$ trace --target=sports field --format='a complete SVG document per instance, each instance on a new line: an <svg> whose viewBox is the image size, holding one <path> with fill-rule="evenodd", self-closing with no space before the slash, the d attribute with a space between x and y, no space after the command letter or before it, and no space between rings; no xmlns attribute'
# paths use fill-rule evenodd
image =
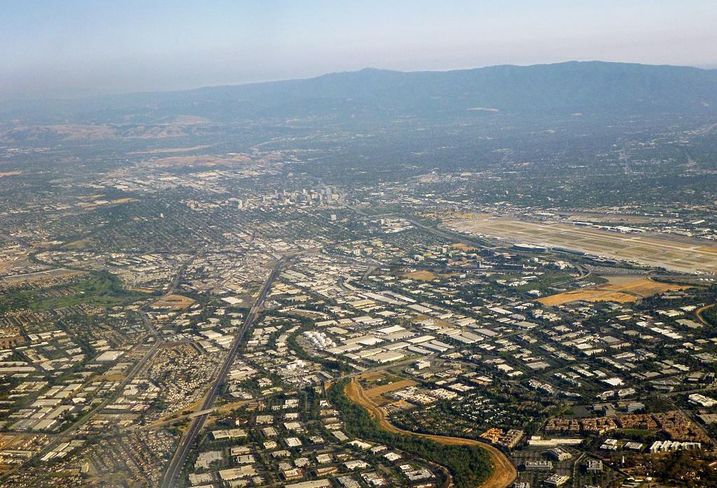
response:
<svg viewBox="0 0 717 488"><path fill-rule="evenodd" d="M562 248L608 258L635 262L646 266L661 267L673 271L693 273L717 273L717 245L700 241L691 242L667 236L657 236L641 234L627 234L567 224L534 222L494 216L486 214L467 214L463 213L450 216L443 220L443 224L451 230L463 233L502 239L512 242L556 248Z"/></svg>

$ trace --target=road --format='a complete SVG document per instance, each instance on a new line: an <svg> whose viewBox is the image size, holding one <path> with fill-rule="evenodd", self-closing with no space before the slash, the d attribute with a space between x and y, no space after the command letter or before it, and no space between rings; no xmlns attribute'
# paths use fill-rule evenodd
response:
<svg viewBox="0 0 717 488"><path fill-rule="evenodd" d="M201 411L210 409L233 363L237 353L243 344L246 333L254 324L268 295L272 284L279 275L282 269L296 254L283 256L275 265L262 287L258 296L244 320L241 327L235 336L228 353L211 386L199 410ZM206 413L193 419L188 430L181 439L180 443L171 460L161 484L162 488L169 488L174 486L184 464L187 455L192 445L202 428L208 415Z"/></svg>
<svg viewBox="0 0 717 488"><path fill-rule="evenodd" d="M444 230L433 227L409 218L405 219L416 227L436 236L452 241L460 242L469 246L488 249L495 249L496 247L489 244L483 240L475 238L469 238L459 233L449 230Z"/></svg>
<svg viewBox="0 0 717 488"><path fill-rule="evenodd" d="M154 341L148 350L132 368L119 385L115 394L111 395L78 419L66 429L55 436L51 442L26 462L2 474L0 481L4 479L33 460L40 458L54 449L70 438L74 432L84 425L109 404L114 401L118 395L122 394L125 387L131 381L142 371L149 360L156 353L158 349L165 341L161 334L154 326L146 311L152 303L148 303L141 307L139 313L141 321ZM171 283L166 294L171 294L178 286L183 273L194 258L194 255L181 265Z"/></svg>
<svg viewBox="0 0 717 488"><path fill-rule="evenodd" d="M37 459L39 459L65 442L81 427L94 417L95 414L99 412L112 402L116 400L116 397L122 393L125 387L144 367L147 362L155 353L159 344L155 342L134 366L119 385L115 394L111 395L78 419L66 429L60 433L54 436L51 442L25 462L3 473L0 477L0 481L7 479L12 474L25 467Z"/></svg>
<svg viewBox="0 0 717 488"><path fill-rule="evenodd" d="M149 300L140 310L141 320L150 333L152 334L157 342L163 342L164 340L162 335L154 326L151 319L147 313L147 309L151 307L154 302ZM164 295L170 295L174 293L179 285L184 273L189 265L194 260L195 256L190 256L185 262L181 264Z"/></svg>

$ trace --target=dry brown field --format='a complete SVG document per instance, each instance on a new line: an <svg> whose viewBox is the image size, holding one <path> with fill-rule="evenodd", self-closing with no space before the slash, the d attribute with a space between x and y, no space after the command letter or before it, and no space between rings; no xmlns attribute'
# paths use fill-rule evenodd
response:
<svg viewBox="0 0 717 488"><path fill-rule="evenodd" d="M466 252L468 252L476 250L476 248L467 244L458 242L459 243L454 243L450 245L450 248Z"/></svg>
<svg viewBox="0 0 717 488"><path fill-rule="evenodd" d="M161 297L152 304L153 308L163 309L180 310L187 308L196 302L191 298L185 296L174 294L169 294Z"/></svg>
<svg viewBox="0 0 717 488"><path fill-rule="evenodd" d="M366 393L369 397L374 398L382 396L384 394L410 387L415 385L417 383L415 381L407 379L401 380L384 385L376 386L366 390Z"/></svg>
<svg viewBox="0 0 717 488"><path fill-rule="evenodd" d="M545 305L552 306L578 301L599 302L608 301L620 303L635 302L640 299L666 292L686 289L690 286L659 282L643 277L614 276L608 278L609 283L593 287L578 289L544 297L536 300Z"/></svg>

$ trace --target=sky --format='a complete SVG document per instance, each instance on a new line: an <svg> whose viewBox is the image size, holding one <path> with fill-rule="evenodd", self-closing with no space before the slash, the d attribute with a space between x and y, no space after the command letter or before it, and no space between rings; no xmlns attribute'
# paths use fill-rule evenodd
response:
<svg viewBox="0 0 717 488"><path fill-rule="evenodd" d="M305 77L369 67L403 70L442 70L504 64L534 64L578 60L598 60L717 67L717 0L707 0L332 0L1 0L0 5L0 99L73 97L112 93L173 90L206 86Z"/></svg>

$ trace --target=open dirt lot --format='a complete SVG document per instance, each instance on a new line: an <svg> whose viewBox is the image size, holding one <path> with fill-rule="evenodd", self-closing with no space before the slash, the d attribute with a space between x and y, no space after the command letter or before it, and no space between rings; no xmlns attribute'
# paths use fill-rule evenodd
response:
<svg viewBox="0 0 717 488"><path fill-rule="evenodd" d="M374 387L365 391L367 395L372 398L378 397L384 394L410 387L416 384L416 382L411 380L406 379L383 385Z"/></svg>
<svg viewBox="0 0 717 488"><path fill-rule="evenodd" d="M453 249L461 251L468 252L476 250L476 248L468 245L467 244L458 242L459 243L454 243L450 245L450 248Z"/></svg>
<svg viewBox="0 0 717 488"><path fill-rule="evenodd" d="M692 242L667 236L657 236L641 234L627 234L558 223L532 222L483 214L474 214L456 213L444 219L443 223L448 229L468 234L504 239L509 242L529 244L584 252L588 254L614 259L632 261L646 266L661 267L673 271L693 273L717 273L717 245L708 244L703 241Z"/></svg>
<svg viewBox="0 0 717 488"><path fill-rule="evenodd" d="M194 299L180 295L175 294L171 294L161 297L152 304L152 308L161 309L182 310L194 304Z"/></svg>
<svg viewBox="0 0 717 488"><path fill-rule="evenodd" d="M413 386L417 383L415 381L403 378L389 373L385 371L371 371L356 377L361 381L361 385L367 396L370 397L373 403L383 408L409 408L412 406L404 401L397 401L382 395Z"/></svg>
<svg viewBox="0 0 717 488"><path fill-rule="evenodd" d="M406 435L424 438L445 445L467 445L476 446L486 450L488 454L493 468L491 473L488 477L480 486L484 488L505 488L511 485L517 476L516 468L510 460L498 449L488 444L475 440L455 437L415 433L398 428L389 422L385 411L376 404L356 380L355 378L347 384L345 392L348 398L365 408L378 423L381 429L395 434Z"/></svg>
<svg viewBox="0 0 717 488"><path fill-rule="evenodd" d="M634 302L640 299L661 293L689 288L689 286L658 282L645 277L631 277L616 276L608 278L610 283L599 286L579 289L548 296L538 299L541 304L551 306L578 301L598 302L609 301L620 303Z"/></svg>

